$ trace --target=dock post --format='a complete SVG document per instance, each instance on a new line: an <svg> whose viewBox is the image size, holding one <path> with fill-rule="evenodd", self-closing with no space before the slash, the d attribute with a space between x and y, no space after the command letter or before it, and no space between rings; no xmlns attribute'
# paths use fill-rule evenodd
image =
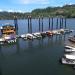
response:
<svg viewBox="0 0 75 75"><path fill-rule="evenodd" d="M61 28L63 28L63 16L61 19Z"/></svg>
<svg viewBox="0 0 75 75"><path fill-rule="evenodd" d="M52 19L52 26L51 30L53 30L53 16Z"/></svg>
<svg viewBox="0 0 75 75"><path fill-rule="evenodd" d="M50 29L50 15L49 17L49 31Z"/></svg>
<svg viewBox="0 0 75 75"><path fill-rule="evenodd" d="M40 30L40 15L39 17L39 32Z"/></svg>
<svg viewBox="0 0 75 75"><path fill-rule="evenodd" d="M32 33L32 17L30 15L30 33Z"/></svg>
<svg viewBox="0 0 75 75"><path fill-rule="evenodd" d="M60 30L61 28L61 16L60 18Z"/></svg>
<svg viewBox="0 0 75 75"><path fill-rule="evenodd" d="M29 15L28 18L28 33L30 32L29 28L30 30L29 26L30 28L29 23Z"/></svg>
<svg viewBox="0 0 75 75"><path fill-rule="evenodd" d="M43 31L43 15L42 17L42 33Z"/></svg>
<svg viewBox="0 0 75 75"><path fill-rule="evenodd" d="M58 29L58 16L57 18L56 29Z"/></svg>
<svg viewBox="0 0 75 75"><path fill-rule="evenodd" d="M65 21L65 30L67 28L66 23L66 18L64 19Z"/></svg>
<svg viewBox="0 0 75 75"><path fill-rule="evenodd" d="M17 16L14 16L14 21L16 32L18 29L18 25L17 20Z"/></svg>

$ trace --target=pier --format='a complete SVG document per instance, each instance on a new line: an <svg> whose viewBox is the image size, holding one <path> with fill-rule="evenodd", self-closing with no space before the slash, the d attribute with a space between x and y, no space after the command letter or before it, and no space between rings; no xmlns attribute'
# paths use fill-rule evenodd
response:
<svg viewBox="0 0 75 75"><path fill-rule="evenodd" d="M16 40L17 38L22 38L26 40L30 39L28 40L37 39L37 38L49 37L49 36L53 36L53 35L61 35L72 32L72 30L69 30L69 29L68 30L66 25L67 25L66 23L67 23L66 21L67 21L66 18L63 17L56 17L56 18L53 17L50 17L50 16L47 18L48 19L48 30L47 31L44 31L44 17L43 16L39 16L37 20L38 20L38 27L40 28L38 29L39 31L38 32L35 32L33 33L33 23L32 23L32 16L31 15L28 16L28 19L27 19L28 21L27 21L27 24L28 24L28 33L22 34L21 35L18 35L18 19L17 19L17 16L14 16L14 27L15 27L16 35L15 36L16 36ZM55 24L56 25L54 30L54 22L55 22L55 19L56 19L56 24ZM3 38L0 38L0 41L2 41ZM3 40L3 41L5 41ZM2 28L2 27L1 27ZM36 27L37 28L37 27ZM2 30L2 29L1 29Z"/></svg>

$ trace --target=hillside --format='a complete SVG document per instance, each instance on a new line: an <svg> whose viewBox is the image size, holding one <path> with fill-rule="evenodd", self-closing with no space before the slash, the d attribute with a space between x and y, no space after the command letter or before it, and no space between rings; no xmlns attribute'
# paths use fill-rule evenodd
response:
<svg viewBox="0 0 75 75"><path fill-rule="evenodd" d="M30 15L34 18L40 16L48 17L51 16L55 17L56 16L62 16L70 18L75 18L75 5L66 5L62 7L49 7L42 9L35 9L30 13L26 13L12 12L5 12L7 11L0 12L0 19L13 19L15 15L16 17L17 15L18 19L22 19L27 18L28 15Z"/></svg>

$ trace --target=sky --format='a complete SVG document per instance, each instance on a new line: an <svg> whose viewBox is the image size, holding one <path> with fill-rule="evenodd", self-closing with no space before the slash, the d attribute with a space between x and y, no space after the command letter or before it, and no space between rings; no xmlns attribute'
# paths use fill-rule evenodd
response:
<svg viewBox="0 0 75 75"><path fill-rule="evenodd" d="M53 7L62 6L66 4L75 4L75 0L0 0L0 11L4 11L13 12L30 12L35 9L41 8L45 8L50 6Z"/></svg>

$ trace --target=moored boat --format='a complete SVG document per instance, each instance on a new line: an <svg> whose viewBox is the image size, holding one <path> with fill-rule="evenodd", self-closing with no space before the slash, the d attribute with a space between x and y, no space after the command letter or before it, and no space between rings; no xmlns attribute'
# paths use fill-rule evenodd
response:
<svg viewBox="0 0 75 75"><path fill-rule="evenodd" d="M38 38L42 38L41 33L40 33L36 32L38 33L33 33L33 37L34 36Z"/></svg>
<svg viewBox="0 0 75 75"><path fill-rule="evenodd" d="M65 46L65 52L75 52L75 47L69 46Z"/></svg>
<svg viewBox="0 0 75 75"><path fill-rule="evenodd" d="M70 37L67 39L71 42L75 43L75 37Z"/></svg>
<svg viewBox="0 0 75 75"><path fill-rule="evenodd" d="M46 32L47 36L52 36L54 34L50 31L48 31Z"/></svg>
<svg viewBox="0 0 75 75"><path fill-rule="evenodd" d="M75 65L75 55L67 54L65 54L61 59L61 63L63 64L74 65Z"/></svg>
<svg viewBox="0 0 75 75"><path fill-rule="evenodd" d="M4 39L5 43L11 43L16 42L16 38L17 40L16 36L16 32L15 27L9 24L4 25L6 26L2 26L1 30L2 34L2 38Z"/></svg>

